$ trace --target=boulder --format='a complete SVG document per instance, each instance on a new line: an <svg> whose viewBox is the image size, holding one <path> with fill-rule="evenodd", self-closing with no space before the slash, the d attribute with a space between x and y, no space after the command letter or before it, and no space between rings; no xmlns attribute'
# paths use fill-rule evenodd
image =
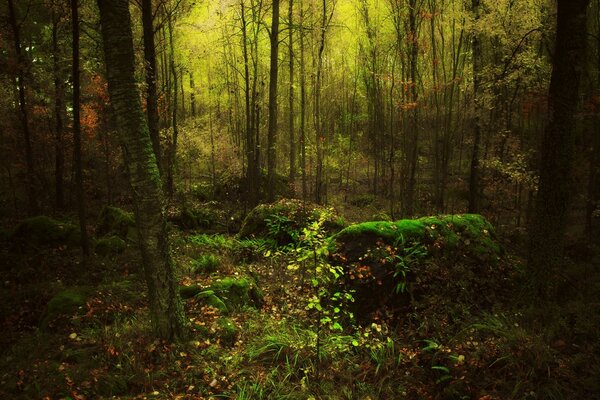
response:
<svg viewBox="0 0 600 400"><path fill-rule="evenodd" d="M349 226L334 236L335 251L332 257L333 262L344 267L344 284L355 292L356 307L355 312L360 315L368 314L386 304L392 304L399 306L406 303L414 293L409 290L418 279L424 265L438 259L444 259L444 265L450 269L454 263L469 264L475 270L489 266L498 260L502 254L502 250L495 238L493 227L483 216L474 214L425 217L413 220L385 221L366 222Z"/></svg>
<svg viewBox="0 0 600 400"><path fill-rule="evenodd" d="M271 204L262 204L254 208L246 217L238 234L241 239L259 237L274 240L280 245L296 242L302 233L302 230L314 222L321 221L323 229L330 234L336 233L345 226L344 221L335 213L333 209L294 199L283 199Z"/></svg>
<svg viewBox="0 0 600 400"><path fill-rule="evenodd" d="M102 237L95 242L94 250L98 255L106 257L106 256L118 254L122 253L126 249L127 245L126 242L118 236L113 235L113 236Z"/></svg>
<svg viewBox="0 0 600 400"><path fill-rule="evenodd" d="M125 211L119 208L110 206L105 206L101 211L97 225L96 232L99 236L110 236L115 235L123 239L129 238L133 240L135 235L135 226L136 228L135 219L133 213Z"/></svg>
<svg viewBox="0 0 600 400"><path fill-rule="evenodd" d="M224 312L227 312L242 308L246 306L261 307L263 300L263 294L253 280L248 277L237 278L231 277L226 277L213 283L211 286L205 287L198 285L182 286L180 289L180 296L185 299L193 297Z"/></svg>
<svg viewBox="0 0 600 400"><path fill-rule="evenodd" d="M26 219L19 223L12 233L7 237L12 241L16 243L33 246L54 245L78 245L80 242L80 231L74 224L58 221L46 216L38 216Z"/></svg>

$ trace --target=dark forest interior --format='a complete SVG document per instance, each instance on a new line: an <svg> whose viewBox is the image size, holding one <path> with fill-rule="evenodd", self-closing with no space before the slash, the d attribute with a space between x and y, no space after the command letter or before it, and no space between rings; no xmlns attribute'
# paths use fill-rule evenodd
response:
<svg viewBox="0 0 600 400"><path fill-rule="evenodd" d="M600 0L0 0L0 397L8 399L476 399L599 399L600 391Z"/></svg>

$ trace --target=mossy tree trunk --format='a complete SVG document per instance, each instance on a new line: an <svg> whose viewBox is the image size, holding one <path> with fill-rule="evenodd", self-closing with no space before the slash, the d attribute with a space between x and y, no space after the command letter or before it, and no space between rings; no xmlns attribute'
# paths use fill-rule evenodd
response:
<svg viewBox="0 0 600 400"><path fill-rule="evenodd" d="M153 23L154 19L154 11L152 5L152 0L142 0L142 7L143 36L144 42L144 53L146 80L146 104L148 125L154 151L159 168L161 168L161 151L160 146L159 123L158 98L157 89L157 74L155 38L154 37L155 32Z"/></svg>
<svg viewBox="0 0 600 400"><path fill-rule="evenodd" d="M540 175L539 187L536 202L536 212L532 222L529 261L530 274L537 294L541 299L546 299L548 294L548 284L552 273L562 264L564 236L572 190L572 176L575 142L575 115L577 108L579 83L583 67L586 37L586 14L589 0L558 0L555 49L549 94L549 121L544 133L541 148Z"/></svg>
<svg viewBox="0 0 600 400"><path fill-rule="evenodd" d="M159 172L148 129L141 106L134 75L134 55L130 15L127 0L98 0L104 48L109 93L122 146L133 192L136 222L139 234L139 244L145 276L148 288L151 315L154 332L160 338L170 340L186 337L185 320L175 281L166 224L164 199Z"/></svg>

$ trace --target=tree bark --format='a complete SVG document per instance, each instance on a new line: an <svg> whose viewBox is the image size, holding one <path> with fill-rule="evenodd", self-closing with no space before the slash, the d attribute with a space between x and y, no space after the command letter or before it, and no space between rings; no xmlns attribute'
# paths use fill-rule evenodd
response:
<svg viewBox="0 0 600 400"><path fill-rule="evenodd" d="M167 340L182 339L186 337L185 319L174 276L165 215L165 205L160 176L148 129L141 106L135 79L134 54L130 15L127 0L98 0L110 99L114 109L116 125L123 148L134 200L136 221L143 268L148 290L153 330L158 337Z"/></svg>
<svg viewBox="0 0 600 400"><path fill-rule="evenodd" d="M481 136L481 118L482 110L480 96L482 61L482 54L481 45L478 32L476 27L473 33L472 42L473 85L474 106L473 127L473 145L471 157L469 184L469 193L468 210L471 214L479 212L479 193L480 189L479 164L479 159ZM472 0L472 10L476 24L480 18L480 0Z"/></svg>
<svg viewBox="0 0 600 400"><path fill-rule="evenodd" d="M160 170L162 170L161 153L159 126L158 98L157 89L157 81L156 50L154 34L153 13L152 0L142 0L142 19L143 31L146 87L146 111L150 136L154 153Z"/></svg>
<svg viewBox="0 0 600 400"><path fill-rule="evenodd" d="M31 216L37 214L38 210L37 195L34 182L35 176L34 161L32 144L25 90L25 58L22 53L20 34L20 28L18 23L14 6L13 0L8 0L9 22L12 29L15 54L17 61L17 83L19 98L19 115L22 126L25 145L26 182L26 186L28 202L28 212Z"/></svg>
<svg viewBox="0 0 600 400"><path fill-rule="evenodd" d="M80 34L78 6L78 0L71 0L72 41L72 68L73 90L73 156L75 171L75 182L77 197L77 205L79 222L81 234L81 245L83 253L86 258L89 254L89 240L86 225L86 214L82 159L80 108L81 104L80 85L80 61L79 50Z"/></svg>
<svg viewBox="0 0 600 400"><path fill-rule="evenodd" d="M575 115L577 108L579 85L584 62L586 35L586 14L589 0L558 0L556 37L553 64L549 94L549 120L544 133L541 146L541 157L539 169L539 186L536 202L535 215L531 226L529 262L529 270L536 295L544 301L548 298L548 289L552 275L563 262L564 235L573 188L572 178L575 142Z"/></svg>
<svg viewBox="0 0 600 400"><path fill-rule="evenodd" d="M267 201L270 202L274 201L276 184L275 180L276 172L276 165L277 119L277 111L278 113L277 98L278 68L279 26L279 0L273 0L272 9L272 20L270 40L271 47L270 54L270 70L269 93L269 105L268 134L267 138L268 142L267 167Z"/></svg>
<svg viewBox="0 0 600 400"><path fill-rule="evenodd" d="M290 167L289 176L290 185L294 191L296 175L296 150L294 126L294 63L293 40L293 33L294 29L293 24L293 0L289 0L288 15L289 37L288 42L289 64L289 122L289 154L290 160L289 169Z"/></svg>
<svg viewBox="0 0 600 400"><path fill-rule="evenodd" d="M65 106L64 103L64 86L62 72L60 65L60 50L58 40L58 32L60 17L53 8L52 19L52 42L53 64L54 94L55 153L55 205L58 210L64 209L64 145L63 141L64 129L63 115Z"/></svg>

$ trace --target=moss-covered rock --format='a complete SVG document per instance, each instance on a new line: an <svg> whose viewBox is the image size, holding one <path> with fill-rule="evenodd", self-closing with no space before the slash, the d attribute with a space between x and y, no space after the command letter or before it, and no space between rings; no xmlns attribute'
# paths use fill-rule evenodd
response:
<svg viewBox="0 0 600 400"><path fill-rule="evenodd" d="M422 266L434 259L444 259L444 265L451 269L454 263L467 263L473 266L473 270L480 268L484 274L483 266L493 265L501 256L502 250L495 238L493 227L483 216L474 214L435 216L411 220L365 222L347 227L334 236L335 245L334 262L345 267L346 285L356 291L357 312L361 313L370 312L391 301L397 303L407 301L406 289L408 284L415 281L421 272Z"/></svg>
<svg viewBox="0 0 600 400"><path fill-rule="evenodd" d="M283 199L271 204L262 204L253 209L246 217L238 234L239 239L259 237L275 240L281 246L298 240L303 228L316 221L322 221L323 229L331 234L337 232L345 226L344 221L330 208L293 199Z"/></svg>
<svg viewBox="0 0 600 400"><path fill-rule="evenodd" d="M86 304L86 302L91 293L90 289L86 287L70 287L62 290L55 294L49 301L41 324L42 328L46 328L54 321L58 319L68 317L83 312Z"/></svg>
<svg viewBox="0 0 600 400"><path fill-rule="evenodd" d="M238 328L230 318L222 317L216 320L217 330L217 335L219 339L222 344L230 346L234 344L237 338L238 334Z"/></svg>
<svg viewBox="0 0 600 400"><path fill-rule="evenodd" d="M237 278L231 277L227 277L215 282L210 287L204 287L197 285L184 286L180 287L180 294L182 298L187 299L193 297L201 300L205 303L225 312L231 311L246 306L261 307L263 300L263 294L253 280L248 277Z"/></svg>
<svg viewBox="0 0 600 400"><path fill-rule="evenodd" d="M111 255L122 253L126 249L127 245L123 239L118 236L109 236L98 239L95 243L94 250L97 254L105 257Z"/></svg>
<svg viewBox="0 0 600 400"><path fill-rule="evenodd" d="M128 239L135 240L135 226L136 228L135 219L133 213L125 211L119 208L110 206L105 206L101 212L98 221L96 232L99 236L103 236L116 235L123 239Z"/></svg>
<svg viewBox="0 0 600 400"><path fill-rule="evenodd" d="M226 304L217 296L213 290L207 289L209 290L204 290L195 295L195 298L199 300L203 303L207 305L215 308L224 313L227 313L229 310Z"/></svg>
<svg viewBox="0 0 600 400"><path fill-rule="evenodd" d="M74 224L58 221L46 216L38 216L22 220L9 236L10 240L16 243L35 246L50 245L70 245L75 246L80 243L80 234L79 230Z"/></svg>

